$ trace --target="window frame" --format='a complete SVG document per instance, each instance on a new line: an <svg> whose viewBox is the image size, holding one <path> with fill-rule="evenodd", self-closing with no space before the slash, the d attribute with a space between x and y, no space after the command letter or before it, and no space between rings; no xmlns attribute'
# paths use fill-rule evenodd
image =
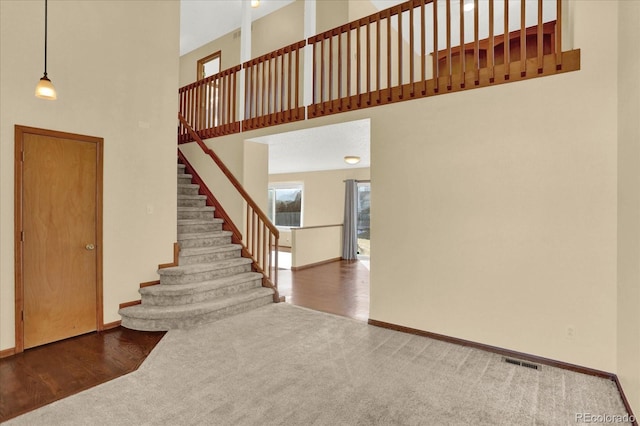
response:
<svg viewBox="0 0 640 426"><path fill-rule="evenodd" d="M278 225L276 222L276 198L275 193L272 201L269 195L267 195L267 215L272 222L277 228L281 229L302 228L304 223L304 182L275 182L268 184L268 193L273 190L274 191L285 189L300 190L301 197L300 198L300 223L298 226L282 225Z"/></svg>

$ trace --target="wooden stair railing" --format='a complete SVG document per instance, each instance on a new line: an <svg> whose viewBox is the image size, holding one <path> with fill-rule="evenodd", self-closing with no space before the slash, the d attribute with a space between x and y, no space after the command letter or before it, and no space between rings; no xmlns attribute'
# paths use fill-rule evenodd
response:
<svg viewBox="0 0 640 426"><path fill-rule="evenodd" d="M179 93L179 104L180 112L193 127L192 128L198 136L204 139L240 132L240 122L238 118L238 89L239 81L238 74L242 67L238 65L180 88ZM190 132L179 122L178 137L178 143L193 142Z"/></svg>
<svg viewBox="0 0 640 426"><path fill-rule="evenodd" d="M439 94L577 70L580 66L579 50L562 52L562 0L558 0L554 3L543 0L513 2L512 0L411 0L308 38L313 51L313 83L312 104L307 107L310 118ZM501 12L504 17L503 22L496 26Z"/></svg>
<svg viewBox="0 0 640 426"><path fill-rule="evenodd" d="M206 146L202 139L193 129L183 116L179 112L178 117L181 127L187 131L195 142L199 145L203 152L210 157L229 181L246 203L246 220L244 237L220 204L202 182L201 187L208 199L215 207L215 213L224 219L226 225L233 234L232 241L242 245L242 253L244 257L252 258L253 264L253 269L263 275L263 286L274 289L273 301L277 303L285 300L279 294L277 286L278 268L279 231L257 204L246 191L240 183L213 150ZM179 151L179 156L192 172L193 169Z"/></svg>
<svg viewBox="0 0 640 426"><path fill-rule="evenodd" d="M301 120L305 120L304 106L302 106L301 91L301 70L300 52L307 42L303 40L254 59L243 64L246 73L245 80L245 118L242 124L243 131Z"/></svg>

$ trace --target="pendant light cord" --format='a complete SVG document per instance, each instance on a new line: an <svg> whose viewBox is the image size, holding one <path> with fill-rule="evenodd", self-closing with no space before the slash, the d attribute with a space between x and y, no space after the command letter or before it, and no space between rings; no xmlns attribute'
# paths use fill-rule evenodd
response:
<svg viewBox="0 0 640 426"><path fill-rule="evenodd" d="M47 18L48 14L47 7L47 0L45 0L45 33L44 54L44 77L47 77L47 32L48 34L47 25Z"/></svg>

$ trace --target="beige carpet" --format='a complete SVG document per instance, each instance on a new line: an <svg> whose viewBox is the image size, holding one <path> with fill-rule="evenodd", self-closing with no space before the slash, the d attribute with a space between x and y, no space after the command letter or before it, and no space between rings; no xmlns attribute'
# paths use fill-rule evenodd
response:
<svg viewBox="0 0 640 426"><path fill-rule="evenodd" d="M9 421L9 425L368 425L574 425L578 413L622 416L626 414L615 385L610 381L548 367L538 371L504 363L499 355L370 326L362 322L313 311L282 303L268 306L194 329L169 331L138 371Z"/></svg>

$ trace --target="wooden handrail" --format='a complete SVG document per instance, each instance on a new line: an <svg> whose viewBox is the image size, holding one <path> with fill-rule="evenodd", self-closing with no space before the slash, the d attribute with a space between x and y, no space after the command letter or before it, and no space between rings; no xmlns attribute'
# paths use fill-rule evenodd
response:
<svg viewBox="0 0 640 426"><path fill-rule="evenodd" d="M206 155L211 158L245 202L247 206L247 220L245 238L240 242L243 247L243 253L247 255L252 259L254 269L263 274L263 285L274 289L274 302L282 301L277 290L277 283L279 231L248 193L237 179L215 152L208 147L183 116L178 112L178 120ZM228 216L227 217L234 229L238 230ZM237 230L234 235L243 237Z"/></svg>
<svg viewBox="0 0 640 426"><path fill-rule="evenodd" d="M313 102L308 108L310 118L356 109L478 87L482 87L579 69L579 51L570 52L570 69L562 69L563 52L557 52L560 35L557 22L561 17L561 0L557 0L555 21L544 21L542 0L537 0L536 7L527 8L530 2L523 0L510 5L509 0L488 0L488 38L480 28L480 0L470 0L474 10L471 14L462 7L469 2L462 0L410 0L310 37L306 41L313 46ZM495 9L501 5L504 11L503 24L495 25ZM509 16L509 7L519 7L517 18ZM433 42L427 41L427 34L433 34ZM471 20L473 29L465 28ZM432 9L429 13L425 10L427 5ZM346 75L346 85L341 82ZM346 38L346 50L342 45Z"/></svg>

